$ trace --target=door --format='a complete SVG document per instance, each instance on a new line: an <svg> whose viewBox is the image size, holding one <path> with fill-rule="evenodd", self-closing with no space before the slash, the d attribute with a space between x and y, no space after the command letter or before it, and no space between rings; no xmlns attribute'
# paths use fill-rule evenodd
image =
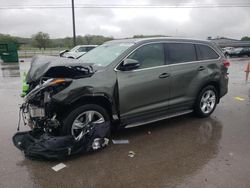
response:
<svg viewBox="0 0 250 188"><path fill-rule="evenodd" d="M169 68L165 64L164 44L160 43L153 43L144 45L135 50L132 54L126 58L136 60L139 62L140 66L134 70L126 71L118 71L117 74L119 93L120 113L122 121L125 119L136 118L138 119L141 115L144 118L151 116L158 111L166 109L168 105L168 101L170 89L170 75Z"/></svg>
<svg viewBox="0 0 250 188"><path fill-rule="evenodd" d="M166 43L166 61L169 65L171 70L171 92L169 102L169 106L170 110L175 111L183 110L188 109L192 106L195 99L194 93L199 85L200 79L202 75L205 68L201 66L201 62L197 61L196 49L194 44L188 43Z"/></svg>

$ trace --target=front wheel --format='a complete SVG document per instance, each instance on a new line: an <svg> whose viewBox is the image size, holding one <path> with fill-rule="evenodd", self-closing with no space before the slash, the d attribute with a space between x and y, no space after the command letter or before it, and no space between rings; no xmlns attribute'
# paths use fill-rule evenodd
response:
<svg viewBox="0 0 250 188"><path fill-rule="evenodd" d="M195 108L195 114L199 117L206 117L210 116L215 109L217 104L218 98L218 93L215 87L210 85L202 89L196 101Z"/></svg>
<svg viewBox="0 0 250 188"><path fill-rule="evenodd" d="M87 104L76 108L70 112L63 122L62 133L64 135L71 135L77 140L81 139L82 136L86 134L90 127L91 126L101 126L105 124L109 124L110 123L110 119L108 114L106 110L102 107L98 105L92 104ZM108 130L106 135L103 136L109 138L110 131L111 130Z"/></svg>

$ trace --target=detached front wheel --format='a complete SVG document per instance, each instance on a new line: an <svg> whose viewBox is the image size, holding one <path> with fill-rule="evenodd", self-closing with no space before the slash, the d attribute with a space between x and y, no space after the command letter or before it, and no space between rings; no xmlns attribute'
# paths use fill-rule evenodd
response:
<svg viewBox="0 0 250 188"><path fill-rule="evenodd" d="M200 93L196 101L195 108L195 114L199 117L206 117L210 116L215 109L217 104L218 98L218 93L215 87L213 86L208 86L204 88L203 88Z"/></svg>

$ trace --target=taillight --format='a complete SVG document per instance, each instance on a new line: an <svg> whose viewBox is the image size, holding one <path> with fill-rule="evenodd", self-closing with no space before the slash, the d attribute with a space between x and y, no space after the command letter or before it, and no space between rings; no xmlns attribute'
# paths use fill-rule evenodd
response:
<svg viewBox="0 0 250 188"><path fill-rule="evenodd" d="M230 62L227 60L223 60L223 63L224 67L228 68L230 66Z"/></svg>

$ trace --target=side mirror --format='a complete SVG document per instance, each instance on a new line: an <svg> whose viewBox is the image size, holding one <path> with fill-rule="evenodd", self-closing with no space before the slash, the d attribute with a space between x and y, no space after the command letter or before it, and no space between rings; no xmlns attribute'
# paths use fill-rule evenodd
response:
<svg viewBox="0 0 250 188"><path fill-rule="evenodd" d="M120 70L125 71L133 70L139 67L140 65L138 61L133 59L125 59L120 67Z"/></svg>

